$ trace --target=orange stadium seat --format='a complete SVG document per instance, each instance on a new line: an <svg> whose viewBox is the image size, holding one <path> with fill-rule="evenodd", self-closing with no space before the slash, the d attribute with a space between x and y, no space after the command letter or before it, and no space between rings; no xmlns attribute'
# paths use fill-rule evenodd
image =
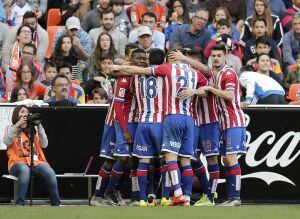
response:
<svg viewBox="0 0 300 219"><path fill-rule="evenodd" d="M46 57L48 60L51 56L51 50L54 39L54 38L56 34L59 29L63 29L65 26L49 26L48 28L47 26L47 31L49 38L49 45L46 53Z"/></svg>
<svg viewBox="0 0 300 219"><path fill-rule="evenodd" d="M289 94L287 98L291 100L290 104L294 105L295 104L300 104L300 84L293 84L290 86L289 93Z"/></svg>
<svg viewBox="0 0 300 219"><path fill-rule="evenodd" d="M61 20L60 9L50 9L48 12L47 23L47 27L52 26L56 26L60 25Z"/></svg>

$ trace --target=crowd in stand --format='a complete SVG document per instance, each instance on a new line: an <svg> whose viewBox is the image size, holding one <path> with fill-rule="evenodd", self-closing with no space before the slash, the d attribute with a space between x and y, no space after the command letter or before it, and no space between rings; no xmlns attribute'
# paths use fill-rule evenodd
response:
<svg viewBox="0 0 300 219"><path fill-rule="evenodd" d="M69 81L66 96L73 103L93 103L93 95L101 88L101 97L109 96L112 91L102 84L106 81L101 78L113 80L104 65L128 63L125 49L127 45L134 44L147 52L153 48L159 48L166 52L170 49L176 48L184 51L191 50L199 54L203 63L212 65L210 57L212 47L216 44L222 44L226 46L228 52L226 62L239 75L244 71L257 72L265 75L270 88L251 85L258 84L247 77L247 83L241 78L245 105L258 103L258 99L274 88L276 93L280 89L287 101L291 101L288 94L292 84L298 84L300 80L299 64L300 16L300 0L160 0L141 0L137 1L127 0L63 0L59 1L31 0L1 0L0 5L0 59L1 63L0 92L1 102L11 102L18 101L24 97L10 98L19 92L26 90L26 98L58 101L55 97L56 93L51 85L56 74L61 73L61 69L71 69L67 77ZM57 19L49 11L55 9L59 9L59 22L54 26L49 21ZM273 100L261 103L273 104ZM252 95L250 104L246 99ZM54 27L54 34L49 30Z"/></svg>

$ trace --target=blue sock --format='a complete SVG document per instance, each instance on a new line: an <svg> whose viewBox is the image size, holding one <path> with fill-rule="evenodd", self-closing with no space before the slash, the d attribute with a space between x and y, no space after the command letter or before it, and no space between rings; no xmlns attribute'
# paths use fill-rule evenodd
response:
<svg viewBox="0 0 300 219"><path fill-rule="evenodd" d="M167 166L165 164L162 168L162 197L166 197L164 198L169 199L171 187L171 184L169 174L167 170Z"/></svg>
<svg viewBox="0 0 300 219"><path fill-rule="evenodd" d="M148 169L147 187L147 192L148 196L150 194L154 194L154 168L151 164Z"/></svg>
<svg viewBox="0 0 300 219"><path fill-rule="evenodd" d="M138 177L139 193L140 200L148 201L147 200L147 196L146 192L147 186L147 181L148 169L150 165L149 163L141 163L141 161L138 165L137 176Z"/></svg>
<svg viewBox="0 0 300 219"><path fill-rule="evenodd" d="M111 172L111 169L103 165L100 170L96 186L96 190L95 191L94 196L99 197L103 197L104 193L105 190L109 181Z"/></svg>
<svg viewBox="0 0 300 219"><path fill-rule="evenodd" d="M127 170L124 170L121 178L118 185L117 184L116 190L120 190L120 189L129 178L130 174L130 170L126 169Z"/></svg>
<svg viewBox="0 0 300 219"><path fill-rule="evenodd" d="M177 161L171 161L167 163L168 171L171 183L174 190L174 196L177 197L181 195L182 195L181 182L181 175L179 170Z"/></svg>
<svg viewBox="0 0 300 219"><path fill-rule="evenodd" d="M209 178L208 189L208 198L212 203L214 200L214 195L216 191L219 177L220 173L219 172L219 165L217 164L213 164L215 165L208 165Z"/></svg>
<svg viewBox="0 0 300 219"><path fill-rule="evenodd" d="M206 170L201 160L197 160L197 161L192 160L192 166L194 174L197 178L201 184L202 188L203 188L203 192L206 194L208 194L208 179L206 174Z"/></svg>
<svg viewBox="0 0 300 219"><path fill-rule="evenodd" d="M111 193L115 191L117 186L118 185L121 178L123 174L124 168L118 160L113 166L111 174L111 177L108 184L108 188L107 191Z"/></svg>
<svg viewBox="0 0 300 219"><path fill-rule="evenodd" d="M241 170L239 164L237 164L232 166L226 167L226 173L225 171L226 178L226 182L227 198L238 197L240 197L241 181Z"/></svg>
<svg viewBox="0 0 300 219"><path fill-rule="evenodd" d="M183 186L183 195L187 196L191 196L192 190L191 192L192 188L193 176L193 171L191 165L188 165L181 168L181 174Z"/></svg>

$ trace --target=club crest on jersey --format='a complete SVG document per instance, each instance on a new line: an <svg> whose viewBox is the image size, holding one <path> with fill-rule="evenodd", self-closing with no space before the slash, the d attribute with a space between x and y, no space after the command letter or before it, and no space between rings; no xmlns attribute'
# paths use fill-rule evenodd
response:
<svg viewBox="0 0 300 219"><path fill-rule="evenodd" d="M119 91L118 96L121 97L125 97L125 89L124 88L120 88ZM126 80L126 79L125 78L125 80Z"/></svg>
<svg viewBox="0 0 300 219"><path fill-rule="evenodd" d="M232 143L231 139L232 138L228 137L226 139L226 147L229 147L227 148L231 147Z"/></svg>

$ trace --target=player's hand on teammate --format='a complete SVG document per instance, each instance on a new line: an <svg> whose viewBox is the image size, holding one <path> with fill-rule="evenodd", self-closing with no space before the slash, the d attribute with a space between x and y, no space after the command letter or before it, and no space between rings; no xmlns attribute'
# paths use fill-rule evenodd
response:
<svg viewBox="0 0 300 219"><path fill-rule="evenodd" d="M212 86L204 86L200 88L204 90L207 91L211 91Z"/></svg>
<svg viewBox="0 0 300 219"><path fill-rule="evenodd" d="M170 52L168 56L170 60L171 59L178 61L183 61L185 60L185 56L178 50Z"/></svg>
<svg viewBox="0 0 300 219"><path fill-rule="evenodd" d="M120 65L111 65L109 68L109 69L111 73L121 71L122 70L122 66Z"/></svg>
<svg viewBox="0 0 300 219"><path fill-rule="evenodd" d="M181 99L186 99L194 95L195 93L195 89L187 88L185 88L182 92L178 94L178 97Z"/></svg>
<svg viewBox="0 0 300 219"><path fill-rule="evenodd" d="M133 143L133 139L129 132L127 131L125 131L124 133L123 131L123 135L126 143L129 144Z"/></svg>

